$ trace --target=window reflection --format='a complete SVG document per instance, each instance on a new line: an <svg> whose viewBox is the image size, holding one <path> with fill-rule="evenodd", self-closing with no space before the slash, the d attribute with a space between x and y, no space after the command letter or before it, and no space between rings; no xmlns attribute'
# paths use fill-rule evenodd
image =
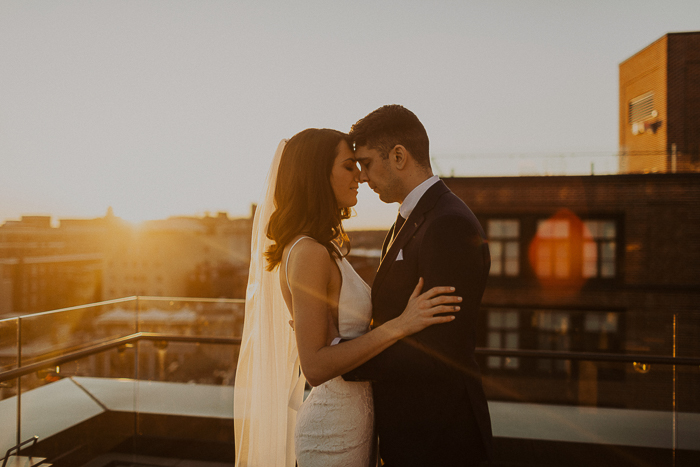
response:
<svg viewBox="0 0 700 467"><path fill-rule="evenodd" d="M568 220L558 219L548 219L538 221L537 236L540 241L537 252L536 267L536 272L539 277L549 277L564 278L569 277L570 265L570 259L569 255L570 245L570 224Z"/></svg>
<svg viewBox="0 0 700 467"><path fill-rule="evenodd" d="M496 349L516 349L585 352L622 352L624 338L623 313L618 311L543 309L513 308L503 308L493 307L485 310L483 341L478 345ZM568 360L539 358L540 359L520 359L513 357L488 356L484 358L484 374L491 374L505 371L514 372L522 376L533 376L549 378L567 378L576 374L576 364ZM606 379L620 379L620 374L606 370L599 370L598 377Z"/></svg>
<svg viewBox="0 0 700 467"><path fill-rule="evenodd" d="M593 219L581 221L577 219L558 219L542 219L537 222L536 243L533 260L533 268L535 273L539 278L548 279L608 279L615 278L617 274L617 228L615 220L603 219Z"/></svg>

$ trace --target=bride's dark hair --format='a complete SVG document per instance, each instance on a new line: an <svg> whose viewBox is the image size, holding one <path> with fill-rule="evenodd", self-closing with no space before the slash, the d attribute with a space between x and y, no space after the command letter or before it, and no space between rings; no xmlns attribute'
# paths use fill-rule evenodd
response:
<svg viewBox="0 0 700 467"><path fill-rule="evenodd" d="M275 210L271 216L267 230L267 237L275 242L265 252L268 272L274 270L281 262L283 250L293 238L302 233L311 237L326 247L331 255L340 256L338 247L349 240L342 226L342 220L349 218L351 213L350 208L339 208L330 182L330 178L340 141L347 141L347 135L337 130L310 128L302 131L293 136L285 145L279 164L274 196Z"/></svg>

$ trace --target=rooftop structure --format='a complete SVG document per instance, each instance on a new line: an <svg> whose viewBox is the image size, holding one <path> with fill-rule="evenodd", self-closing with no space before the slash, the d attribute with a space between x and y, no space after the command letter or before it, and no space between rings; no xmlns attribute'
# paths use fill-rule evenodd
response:
<svg viewBox="0 0 700 467"><path fill-rule="evenodd" d="M700 32L668 33L619 65L619 120L620 172L654 172L700 170Z"/></svg>

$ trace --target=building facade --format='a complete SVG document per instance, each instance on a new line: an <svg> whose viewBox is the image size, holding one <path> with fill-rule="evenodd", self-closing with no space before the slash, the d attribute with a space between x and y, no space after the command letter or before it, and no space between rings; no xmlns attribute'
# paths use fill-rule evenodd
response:
<svg viewBox="0 0 700 467"><path fill-rule="evenodd" d="M488 236L492 260L489 282L484 296L479 345L494 348L694 356L700 353L700 230L700 173L672 173L599 176L459 178L445 180L451 189L467 203L480 220ZM652 374L645 374L645 367L558 360L487 357L481 361L490 398L499 399L535 398L548 402L664 409L671 403L671 368L656 367ZM686 368L690 373L674 375L685 385L677 400L687 405L700 388L696 370ZM646 397L650 391L660 391L664 397ZM543 392L543 381L550 390Z"/></svg>
<svg viewBox="0 0 700 467"><path fill-rule="evenodd" d="M668 33L619 65L619 124L620 172L657 172L700 171L700 32Z"/></svg>

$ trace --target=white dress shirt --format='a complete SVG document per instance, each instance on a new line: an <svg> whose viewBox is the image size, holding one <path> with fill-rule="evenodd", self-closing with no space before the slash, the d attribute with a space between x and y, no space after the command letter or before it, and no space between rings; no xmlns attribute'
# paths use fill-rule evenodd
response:
<svg viewBox="0 0 700 467"><path fill-rule="evenodd" d="M422 197L429 188L439 181L439 175L433 175L413 189L406 197L400 206L399 211L400 215L405 219L409 219L408 218Z"/></svg>

